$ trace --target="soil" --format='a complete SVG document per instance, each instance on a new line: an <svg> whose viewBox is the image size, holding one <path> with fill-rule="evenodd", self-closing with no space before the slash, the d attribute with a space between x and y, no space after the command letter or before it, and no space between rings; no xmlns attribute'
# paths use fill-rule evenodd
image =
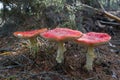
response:
<svg viewBox="0 0 120 80"><path fill-rule="evenodd" d="M37 58L33 58L31 54L30 55L30 51L27 46L26 41L27 40L19 39L17 38L12 35L11 36L3 37L0 38L0 80L120 80L120 30L115 28L113 28L114 35L112 35L112 38L110 42L104 45L102 45L95 47L95 52L96 56L97 56L95 60L94 59L93 71L87 71L84 67L86 59L85 55L87 51L87 48L84 46L76 44L78 43L70 42L70 41L65 43L67 50L64 55L65 59L63 63L59 64L57 63L55 59L57 47L56 42L50 42L39 37L37 41L41 42L41 46L39 47L39 51L37 54Z"/></svg>

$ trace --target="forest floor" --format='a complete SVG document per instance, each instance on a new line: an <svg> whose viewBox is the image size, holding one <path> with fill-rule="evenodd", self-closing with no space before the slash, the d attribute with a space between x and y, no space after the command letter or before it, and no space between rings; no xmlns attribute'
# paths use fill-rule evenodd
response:
<svg viewBox="0 0 120 80"><path fill-rule="evenodd" d="M96 58L94 62L93 71L87 71L84 69L84 65L86 60L85 56L87 49L86 47L73 42L66 42L66 46L67 50L64 55L65 57L65 59L63 63L61 64L57 64L57 62L55 60L57 46L55 42L50 42L46 40L39 38L39 42L43 43L41 44L43 45L38 48L40 49L37 55L37 58L35 59L30 55L30 51L29 50L26 46L25 40L14 37L13 35L8 37L1 37L0 40L0 80L120 80L120 29L113 29L114 34L110 42L104 45L102 45L95 47L95 53L97 57Z"/></svg>

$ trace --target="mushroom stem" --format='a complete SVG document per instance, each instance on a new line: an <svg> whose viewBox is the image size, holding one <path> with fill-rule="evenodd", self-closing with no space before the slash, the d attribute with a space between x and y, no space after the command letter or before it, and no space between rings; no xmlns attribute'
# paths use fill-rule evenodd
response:
<svg viewBox="0 0 120 80"><path fill-rule="evenodd" d="M35 57L36 57L36 53L38 52L38 46L37 39L35 38L30 38L29 41L29 46L31 54Z"/></svg>
<svg viewBox="0 0 120 80"><path fill-rule="evenodd" d="M88 49L88 51L86 55L86 65L85 66L87 70L92 70L93 68L93 63L95 56L94 51L94 47L93 46L89 46Z"/></svg>
<svg viewBox="0 0 120 80"><path fill-rule="evenodd" d="M62 62L64 59L64 53L66 50L66 49L63 42L58 42L58 47L56 60L58 63L62 63Z"/></svg>

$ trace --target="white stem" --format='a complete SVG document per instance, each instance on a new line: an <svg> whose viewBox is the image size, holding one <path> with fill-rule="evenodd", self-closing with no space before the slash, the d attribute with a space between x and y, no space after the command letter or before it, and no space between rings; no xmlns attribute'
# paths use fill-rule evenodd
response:
<svg viewBox="0 0 120 80"><path fill-rule="evenodd" d="M86 55L86 65L85 66L87 70L92 70L93 68L93 63L95 56L94 51L94 47L93 46L89 46L88 49L88 51Z"/></svg>
<svg viewBox="0 0 120 80"><path fill-rule="evenodd" d="M62 62L64 59L64 53L66 50L65 46L64 48L64 43L63 42L59 42L58 45L57 55L56 60L58 63L62 63Z"/></svg>

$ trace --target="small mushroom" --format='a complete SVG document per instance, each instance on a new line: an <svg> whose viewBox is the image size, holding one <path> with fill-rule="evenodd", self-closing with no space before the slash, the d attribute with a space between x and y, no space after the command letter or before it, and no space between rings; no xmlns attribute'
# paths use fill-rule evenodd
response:
<svg viewBox="0 0 120 80"><path fill-rule="evenodd" d="M28 31L18 31L13 33L14 35L15 36L19 38L28 39L29 43L30 50L31 54L33 51L34 55L35 57L35 55L38 51L38 46L37 39L37 35L38 37L40 33L47 31L47 28L43 28L43 29L34 30Z"/></svg>
<svg viewBox="0 0 120 80"><path fill-rule="evenodd" d="M75 39L76 42L84 45L88 47L88 51L86 55L86 65L85 66L87 70L92 70L93 68L92 69L94 58L95 58L94 49L95 46L103 44L107 42L111 39L111 36L106 33L102 33L92 32L88 32L90 33L83 34L83 36L76 40Z"/></svg>
<svg viewBox="0 0 120 80"><path fill-rule="evenodd" d="M50 40L55 41L58 43L58 47L56 60L58 63L62 63L62 62L64 59L64 53L66 50L65 45L64 47L64 42L69 40L73 40L80 37L82 34L83 33L79 31L66 28L56 28L52 30L50 30L41 34L41 36L45 38Z"/></svg>

